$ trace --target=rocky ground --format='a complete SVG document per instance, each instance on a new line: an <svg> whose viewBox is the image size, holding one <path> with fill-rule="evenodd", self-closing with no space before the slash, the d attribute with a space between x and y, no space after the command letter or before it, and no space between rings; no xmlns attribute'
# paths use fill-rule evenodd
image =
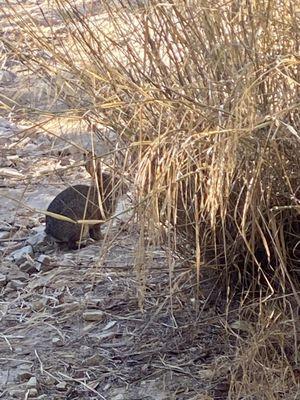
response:
<svg viewBox="0 0 300 400"><path fill-rule="evenodd" d="M20 138L22 128L2 118L0 132L2 153L1 164L0 272L1 308L1 349L0 398L75 399L195 399L226 398L227 382L223 381L226 371L229 338L224 335L225 316L219 315L215 307L207 307L204 300L200 302L201 312L196 312L194 296L193 274L177 260L173 275L172 302L170 297L169 278L169 260L164 250L151 246L139 262L138 232L133 221L125 222L117 219L112 226L107 227L104 241L91 243L78 251L70 251L48 240L44 233L44 215L40 211L45 210L53 197L68 183L88 182L89 178L83 167L68 154L60 155L54 145L49 155L49 138L42 136L24 143ZM142 288L144 292L143 309L139 303ZM148 277L144 287L141 281L143 273ZM213 286L207 281L207 289Z"/></svg>
<svg viewBox="0 0 300 400"><path fill-rule="evenodd" d="M0 399L99 399L116 400L227 399L228 374L233 346L233 337L226 332L224 327L230 318L225 312L225 300L209 303L208 298L215 291L213 279L203 280L200 299L196 298L195 276L192 270L163 249L149 245L144 253L139 243L140 234L129 212L116 219L106 229L106 234L102 242L92 242L80 250L70 251L48 240L44 235L45 219L43 212L55 195L69 184L87 183L90 179L82 165L82 149L89 148L91 139L84 127L77 125L52 127L51 133L40 130L34 119L22 112L12 113L13 108L9 100L10 107L1 110L0 127L0 246ZM21 63L7 53L7 49L2 47L3 61L0 76L0 91L9 99L18 97L19 104L38 104L45 109L49 102L38 78L25 73ZM7 38L17 33L3 14L0 19ZM38 19L40 2L26 1L26 5ZM54 26L60 27L55 12L52 16ZM52 111L61 105L52 105Z"/></svg>

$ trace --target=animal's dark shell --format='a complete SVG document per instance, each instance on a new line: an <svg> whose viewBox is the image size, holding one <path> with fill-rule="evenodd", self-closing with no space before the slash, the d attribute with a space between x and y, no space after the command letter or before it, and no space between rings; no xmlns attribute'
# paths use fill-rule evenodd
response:
<svg viewBox="0 0 300 400"><path fill-rule="evenodd" d="M99 206L99 196L97 187L94 186L90 187L86 185L76 185L67 188L57 195L48 207L47 211L68 217L75 221L82 220L104 220L113 213L114 207L113 189L110 174L102 174L102 178L99 184L101 196L102 207ZM76 242L85 237L88 230L90 236L95 239L100 239L100 224L95 225L91 225L87 228L81 224L76 224L58 219L47 215L46 218L46 233L52 236L62 242L67 242L70 248L77 248ZM104 214L100 211L103 210Z"/></svg>

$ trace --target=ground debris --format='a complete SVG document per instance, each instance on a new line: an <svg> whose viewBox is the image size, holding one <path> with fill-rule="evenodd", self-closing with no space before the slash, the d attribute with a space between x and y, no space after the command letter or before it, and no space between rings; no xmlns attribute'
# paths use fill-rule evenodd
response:
<svg viewBox="0 0 300 400"><path fill-rule="evenodd" d="M82 154L72 142L89 147L95 146L103 152L108 150L91 142L90 127L84 132L62 126L63 135L55 140L23 117L22 124L15 124L8 119L0 118L0 146L6 151L0 154L0 174L1 194L5 201L1 203L0 242L0 318L1 322L0 343L0 391L5 399L22 399L32 397L40 400L81 399L143 400L194 399L206 393L213 376L214 362L228 347L222 328L224 323L212 309L197 315L194 301L195 293L191 280L191 271L179 263L174 270L174 295L171 302L168 257L161 247L149 246L142 266L149 275L145 284L143 301L138 300L140 279L134 267L139 233L130 225L121 230L117 223L105 231L105 240L75 251L67 251L58 244L49 242L44 233L45 216L43 212L55 196L70 183L86 183L89 177L81 164ZM42 91L37 100L28 92L23 97L23 101L49 111L48 91L43 82L28 72L23 87L36 86ZM38 2L30 0L14 6L21 12L27 10L39 26L44 27L44 17L49 11L46 0ZM54 12L48 16L52 22L51 29L61 29L64 33L64 26L59 16ZM51 55L41 51L38 56L51 62ZM22 76L6 75L2 78L22 80ZM61 104L54 104L55 109L60 110ZM17 63L13 56L8 62ZM2 20L8 29L13 28ZM97 14L97 2L93 2ZM116 242L110 240L117 235Z"/></svg>
<svg viewBox="0 0 300 400"><path fill-rule="evenodd" d="M98 310L89 310L85 312L84 311L83 316L84 320L89 321L101 321L105 318L105 314L102 311Z"/></svg>

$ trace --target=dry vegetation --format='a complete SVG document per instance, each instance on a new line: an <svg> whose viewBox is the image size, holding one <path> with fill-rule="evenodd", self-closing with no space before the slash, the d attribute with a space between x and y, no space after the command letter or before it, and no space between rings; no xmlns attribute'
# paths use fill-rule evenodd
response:
<svg viewBox="0 0 300 400"><path fill-rule="evenodd" d="M97 13L91 3L80 9L71 0L55 1L49 2L53 10L64 22L68 36L66 41L45 16L46 31L32 20L30 14L17 14L11 1L7 1L6 16L19 26L14 44L3 36L4 46L47 84L49 98L64 105L59 112L33 107L27 110L42 128L52 120L76 118L83 120L97 133L97 124L115 129L118 143L114 167L123 171L135 186L141 235L147 234L152 240L159 238L178 254L189 259L195 271L195 283L201 282L201 268L205 263L222 275L229 309L231 300L240 296L240 321L234 330L237 341L236 354L231 368L229 399L296 399L300 397L299 362L300 190L300 60L299 45L300 8L295 1L176 1L135 3L131 1L102 2ZM24 106L15 95L14 100L0 99L17 114L24 111Z"/></svg>

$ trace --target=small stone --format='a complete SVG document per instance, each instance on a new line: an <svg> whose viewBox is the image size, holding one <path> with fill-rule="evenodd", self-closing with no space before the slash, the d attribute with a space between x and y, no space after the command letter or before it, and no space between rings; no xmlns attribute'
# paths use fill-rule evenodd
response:
<svg viewBox="0 0 300 400"><path fill-rule="evenodd" d="M33 262L29 261L26 261L20 265L20 271L27 273L30 275L37 272L37 270Z"/></svg>
<svg viewBox="0 0 300 400"><path fill-rule="evenodd" d="M36 397L38 393L37 389L35 388L30 388L28 391L28 397Z"/></svg>
<svg viewBox="0 0 300 400"><path fill-rule="evenodd" d="M29 246L25 246L11 253L11 255L18 266L24 262L27 261L27 257L31 256L33 255L33 251L32 246L28 245Z"/></svg>
<svg viewBox="0 0 300 400"><path fill-rule="evenodd" d="M27 243L34 247L35 246L40 245L38 244L44 243L46 236L46 235L44 231L40 232L39 232L31 236L27 239Z"/></svg>
<svg viewBox="0 0 300 400"><path fill-rule="evenodd" d="M32 376L28 381L26 384L26 387L30 389L32 388L36 388L37 386L37 380L35 376Z"/></svg>
<svg viewBox="0 0 300 400"><path fill-rule="evenodd" d="M60 347L63 346L64 342L63 344L63 341L61 337L55 337L52 339L52 343L56 346Z"/></svg>
<svg viewBox="0 0 300 400"><path fill-rule="evenodd" d="M36 400L47 400L50 398L46 395L45 394L38 396Z"/></svg>
<svg viewBox="0 0 300 400"><path fill-rule="evenodd" d="M102 311L98 310L91 310L83 313L83 319L87 321L97 321L97 322L101 321L105 318L105 314Z"/></svg>
<svg viewBox="0 0 300 400"><path fill-rule="evenodd" d="M62 391L66 390L67 386L67 383L64 381L60 382L56 385L56 387L58 390L62 390Z"/></svg>
<svg viewBox="0 0 300 400"><path fill-rule="evenodd" d="M15 290L24 288L27 284L26 282L23 282L19 280L12 280L8 283L7 287Z"/></svg>

